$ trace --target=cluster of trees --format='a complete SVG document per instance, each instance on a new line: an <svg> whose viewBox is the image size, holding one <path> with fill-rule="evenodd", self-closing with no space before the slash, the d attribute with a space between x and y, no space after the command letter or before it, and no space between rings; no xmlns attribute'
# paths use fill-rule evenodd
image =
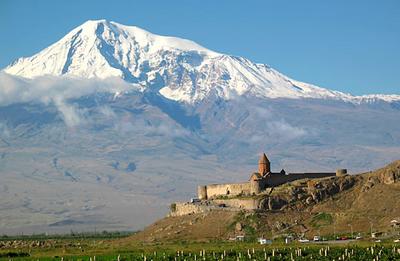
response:
<svg viewBox="0 0 400 261"><path fill-rule="evenodd" d="M127 231L111 231L111 232L104 230L100 232L75 232L71 230L69 234L51 234L43 233L39 234L23 235L24 234L18 235L4 235L0 236L0 241L17 240L37 240L58 239L92 239L90 238L97 239L105 239L120 238L129 236L137 232Z"/></svg>

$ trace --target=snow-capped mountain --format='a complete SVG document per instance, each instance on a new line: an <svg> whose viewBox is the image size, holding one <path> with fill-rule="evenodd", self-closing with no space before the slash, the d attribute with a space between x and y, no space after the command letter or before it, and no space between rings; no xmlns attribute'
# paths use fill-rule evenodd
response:
<svg viewBox="0 0 400 261"><path fill-rule="evenodd" d="M61 76L69 76L87 78L98 78L119 77L128 82L140 84L142 90L158 91L164 96L173 100L192 104L205 98L212 94L227 99L238 96L246 95L269 98L312 98L331 99L358 102L377 100L400 100L400 96L390 96L384 95L364 98L322 88L293 80L264 64L253 63L247 59L218 53L207 49L191 41L174 37L156 35L134 26L127 26L105 20L89 21L74 29L60 40L32 57L21 58L5 69L7 73L28 78L33 78L46 75Z"/></svg>
<svg viewBox="0 0 400 261"><path fill-rule="evenodd" d="M247 179L250 173L256 169L259 152L267 152L271 160L273 170L279 171L283 168L290 172L317 171L333 171L337 168L346 168L352 173L374 169L400 158L400 96L378 95L354 96L296 81L263 64L254 63L246 59L210 51L193 42L173 37L158 36L137 28L101 20L87 22L72 31L59 41L32 57L19 59L0 73L0 199L0 233L87 230L95 226L100 229L138 229L165 214L171 201L182 200L195 196L197 184L236 182Z"/></svg>

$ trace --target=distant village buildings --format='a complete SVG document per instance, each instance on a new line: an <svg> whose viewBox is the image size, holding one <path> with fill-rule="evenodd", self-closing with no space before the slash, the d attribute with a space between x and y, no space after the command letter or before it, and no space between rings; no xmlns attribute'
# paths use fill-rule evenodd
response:
<svg viewBox="0 0 400 261"><path fill-rule="evenodd" d="M211 199L223 196L254 195L256 195L266 190L266 189L281 185L289 182L301 179L308 179L321 178L335 176L339 176L347 174L347 169L339 169L335 172L298 173L286 173L283 169L279 172L271 172L271 164L265 153L263 153L258 162L258 171L251 174L248 181L241 183L215 184L205 185L198 186L198 198L201 200Z"/></svg>

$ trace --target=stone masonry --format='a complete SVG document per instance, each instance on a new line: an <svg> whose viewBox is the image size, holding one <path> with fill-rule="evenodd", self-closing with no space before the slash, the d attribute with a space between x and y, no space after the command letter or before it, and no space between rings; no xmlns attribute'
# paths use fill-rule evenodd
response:
<svg viewBox="0 0 400 261"><path fill-rule="evenodd" d="M287 173L283 170L275 173L271 171L271 164L265 153L263 153L258 162L258 172L252 173L248 181L242 183L218 184L203 185L198 187L198 198L201 200L212 199L224 197L234 197L240 195L256 195L266 190L266 189L281 185L289 182L301 179L311 179L346 175L348 170L340 169L335 172L298 173Z"/></svg>

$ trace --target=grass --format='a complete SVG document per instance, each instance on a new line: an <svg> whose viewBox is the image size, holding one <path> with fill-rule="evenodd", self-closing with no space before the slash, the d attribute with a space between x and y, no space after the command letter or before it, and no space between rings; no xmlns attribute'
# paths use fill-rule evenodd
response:
<svg viewBox="0 0 400 261"><path fill-rule="evenodd" d="M246 235L245 240L248 242L255 242L257 239L257 232L259 228L260 224L260 218L258 214L256 213L247 213L244 211L240 211L235 217L232 223L228 226L228 230L232 231L235 230L236 224L240 223L242 227L242 232Z"/></svg>
<svg viewBox="0 0 400 261"><path fill-rule="evenodd" d="M333 224L333 218L331 214L323 212L321 212L312 217L311 222L310 220L310 225L315 228L320 228L320 227L329 225Z"/></svg>
<svg viewBox="0 0 400 261"><path fill-rule="evenodd" d="M355 245L332 246L294 243L289 245L285 245L281 243L263 246L255 243L243 242L227 242L222 241L205 243L185 242L174 244L163 243L155 244L142 244L138 242L134 242L129 246L120 246L116 240L106 242L106 244L91 244L90 240L86 239L87 242L83 242L85 246L89 246L83 253L81 249L72 247L68 248L34 249L26 249L0 250L0 260L43 260L41 261L54 260L70 260L79 261L77 260L93 261L95 256L97 261L108 260L186 260L227 260L263 260L267 257L271 260L336 260L345 256L347 260L372 260L378 258L381 260L400 260L400 245L385 244L375 245L371 243L365 242Z"/></svg>

